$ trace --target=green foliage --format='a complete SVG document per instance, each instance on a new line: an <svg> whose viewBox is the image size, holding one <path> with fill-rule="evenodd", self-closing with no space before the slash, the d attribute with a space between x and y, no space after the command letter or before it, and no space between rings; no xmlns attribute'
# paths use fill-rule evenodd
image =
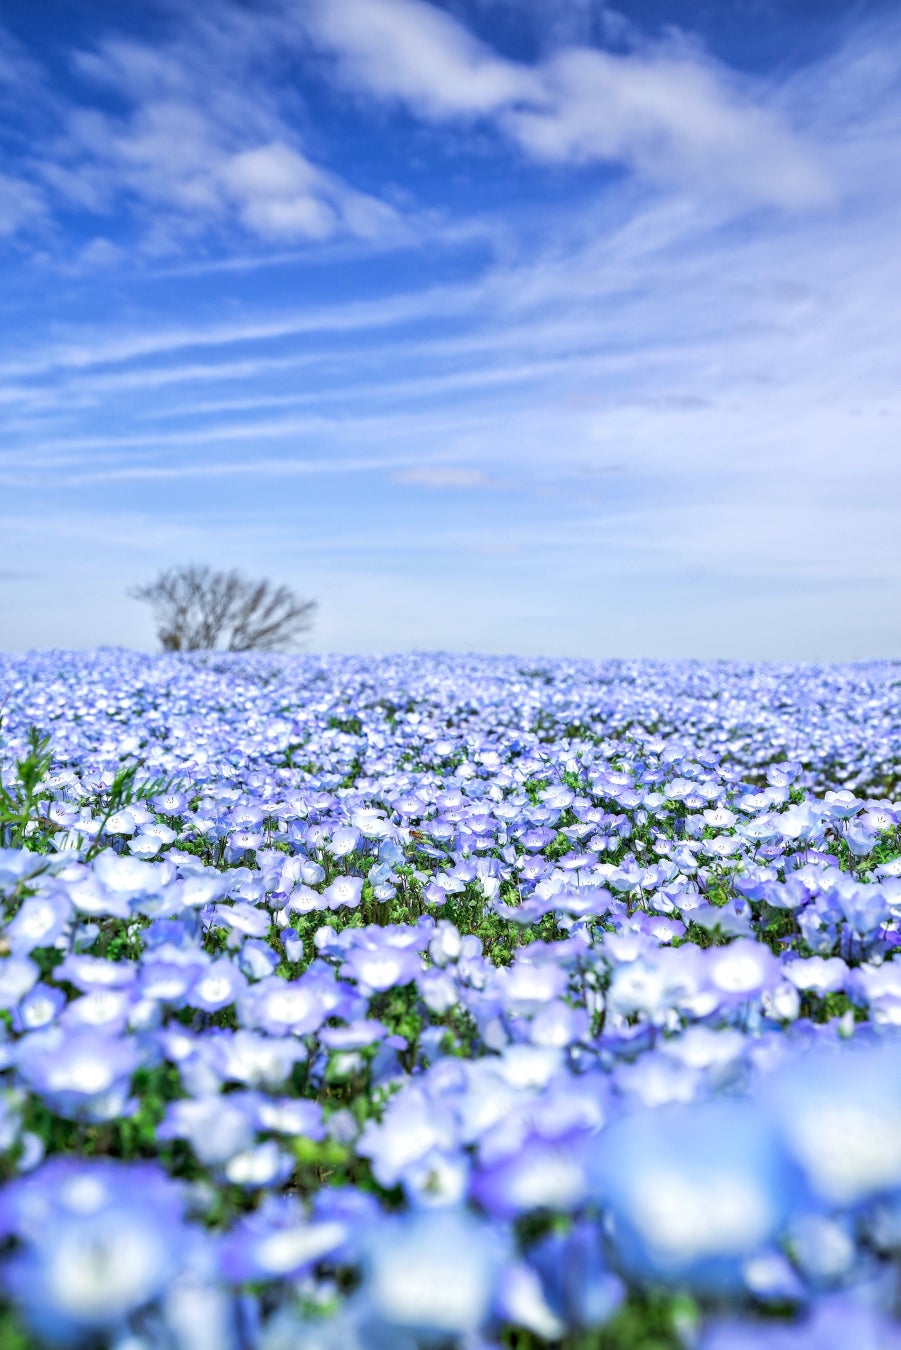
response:
<svg viewBox="0 0 901 1350"><path fill-rule="evenodd" d="M558 1350L684 1350L698 1321L698 1310L693 1301L685 1295L651 1292L642 1296L634 1295L623 1305L609 1322L599 1328L571 1333L560 1340L549 1342L522 1328L509 1328L502 1334L500 1344L510 1350L538 1350L551 1344Z"/></svg>
<svg viewBox="0 0 901 1350"><path fill-rule="evenodd" d="M328 728L337 730L345 734L356 735L361 735L363 728L361 719L355 715L343 717L331 716L326 724Z"/></svg>
<svg viewBox="0 0 901 1350"><path fill-rule="evenodd" d="M36 1350L38 1342L31 1337L21 1325L16 1315L11 1308L0 1304L0 1350Z"/></svg>
<svg viewBox="0 0 901 1350"><path fill-rule="evenodd" d="M16 763L16 781L9 787L0 783L0 845L11 847L28 847L37 852L47 852L52 846L45 836L29 828L34 821L40 785L50 770L52 759L49 735L32 726L28 735L28 753Z"/></svg>
<svg viewBox="0 0 901 1350"><path fill-rule="evenodd" d="M47 1153L126 1159L158 1157L173 1163L173 1154L181 1145L161 1144L156 1141L156 1129L165 1113L167 1103L183 1095L178 1070L173 1066L165 1063L152 1068L138 1069L134 1076L132 1087L137 1106L135 1113L101 1125L86 1125L56 1116L37 1097L29 1096L25 1106L24 1127L38 1136L43 1142ZM0 1350L5 1349L0 1339Z"/></svg>
<svg viewBox="0 0 901 1350"><path fill-rule="evenodd" d="M43 785L53 766L53 755L50 735L32 726L27 736L28 752L15 763L15 778L12 783L0 783L0 847L26 848L41 855L51 852L56 848L54 837L61 828L41 814L41 804L52 795ZM112 816L132 805L181 789L181 784L176 778L157 776L140 778L145 763L139 760L118 770L108 788L97 787L95 801L100 813L100 827L93 842L84 854L88 862L107 846L102 832Z"/></svg>
<svg viewBox="0 0 901 1350"><path fill-rule="evenodd" d="M102 812L100 828L94 841L84 856L88 862L106 846L102 833L110 819L119 812L126 810L131 805L179 790L182 786L177 779L158 776L139 780L138 776L143 766L143 761L137 761L129 765L121 767L116 773L109 787L98 794Z"/></svg>

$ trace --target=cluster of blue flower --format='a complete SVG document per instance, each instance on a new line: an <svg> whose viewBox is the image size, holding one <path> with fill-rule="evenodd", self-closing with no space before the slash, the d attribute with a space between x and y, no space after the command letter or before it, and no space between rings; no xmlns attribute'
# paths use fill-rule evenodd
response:
<svg viewBox="0 0 901 1350"><path fill-rule="evenodd" d="M0 906L0 1278L9 1344L108 1345L123 1350L400 1350L555 1345L639 1346L645 1322L656 1344L716 1350L897 1350L901 1225L901 879L901 672L889 662L838 668L639 663L522 662L482 658L150 657L107 651L0 658Z"/></svg>

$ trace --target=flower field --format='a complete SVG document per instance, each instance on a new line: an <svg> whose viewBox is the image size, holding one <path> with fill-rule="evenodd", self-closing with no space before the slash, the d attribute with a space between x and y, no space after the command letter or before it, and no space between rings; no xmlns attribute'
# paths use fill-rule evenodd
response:
<svg viewBox="0 0 901 1350"><path fill-rule="evenodd" d="M837 667L631 662L545 662L473 657L155 657L108 650L0 657L0 1010L0 1347L59 1345L139 1350L482 1350L560 1345L573 1350L891 1350L901 1343L901 927L901 666L886 662Z"/></svg>

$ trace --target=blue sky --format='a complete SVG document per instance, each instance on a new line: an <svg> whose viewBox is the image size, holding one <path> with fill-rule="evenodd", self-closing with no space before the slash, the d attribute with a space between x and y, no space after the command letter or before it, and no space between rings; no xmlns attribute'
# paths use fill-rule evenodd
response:
<svg viewBox="0 0 901 1350"><path fill-rule="evenodd" d="M651 0L613 7L587 0L192 0L192 4L10 0L0 16L0 646L154 645L150 615L125 592L172 562L207 562L289 582L321 603L313 650L438 649L582 655L836 659L901 655L901 176L901 17L895 4L797 0Z"/></svg>

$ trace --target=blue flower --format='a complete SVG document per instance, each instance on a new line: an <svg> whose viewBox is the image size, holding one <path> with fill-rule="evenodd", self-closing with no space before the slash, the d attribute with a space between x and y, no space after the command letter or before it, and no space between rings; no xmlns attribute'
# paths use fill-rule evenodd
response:
<svg viewBox="0 0 901 1350"><path fill-rule="evenodd" d="M801 1194L800 1179L774 1130L759 1111L744 1102L722 1100L690 1106L667 1106L626 1115L605 1128L598 1137L592 1168L593 1189L609 1215L611 1239L618 1264L631 1275L723 1294L741 1287L744 1263L779 1236Z"/></svg>
<svg viewBox="0 0 901 1350"><path fill-rule="evenodd" d="M161 1295L178 1272L187 1246L187 1234L182 1225L179 1190L160 1169L150 1164L127 1166L108 1161L90 1163L58 1158L7 1189L0 1206L6 1230L13 1233L21 1245L2 1266L2 1278L7 1294L19 1305L37 1334L52 1341L73 1342L111 1330L128 1315Z"/></svg>

